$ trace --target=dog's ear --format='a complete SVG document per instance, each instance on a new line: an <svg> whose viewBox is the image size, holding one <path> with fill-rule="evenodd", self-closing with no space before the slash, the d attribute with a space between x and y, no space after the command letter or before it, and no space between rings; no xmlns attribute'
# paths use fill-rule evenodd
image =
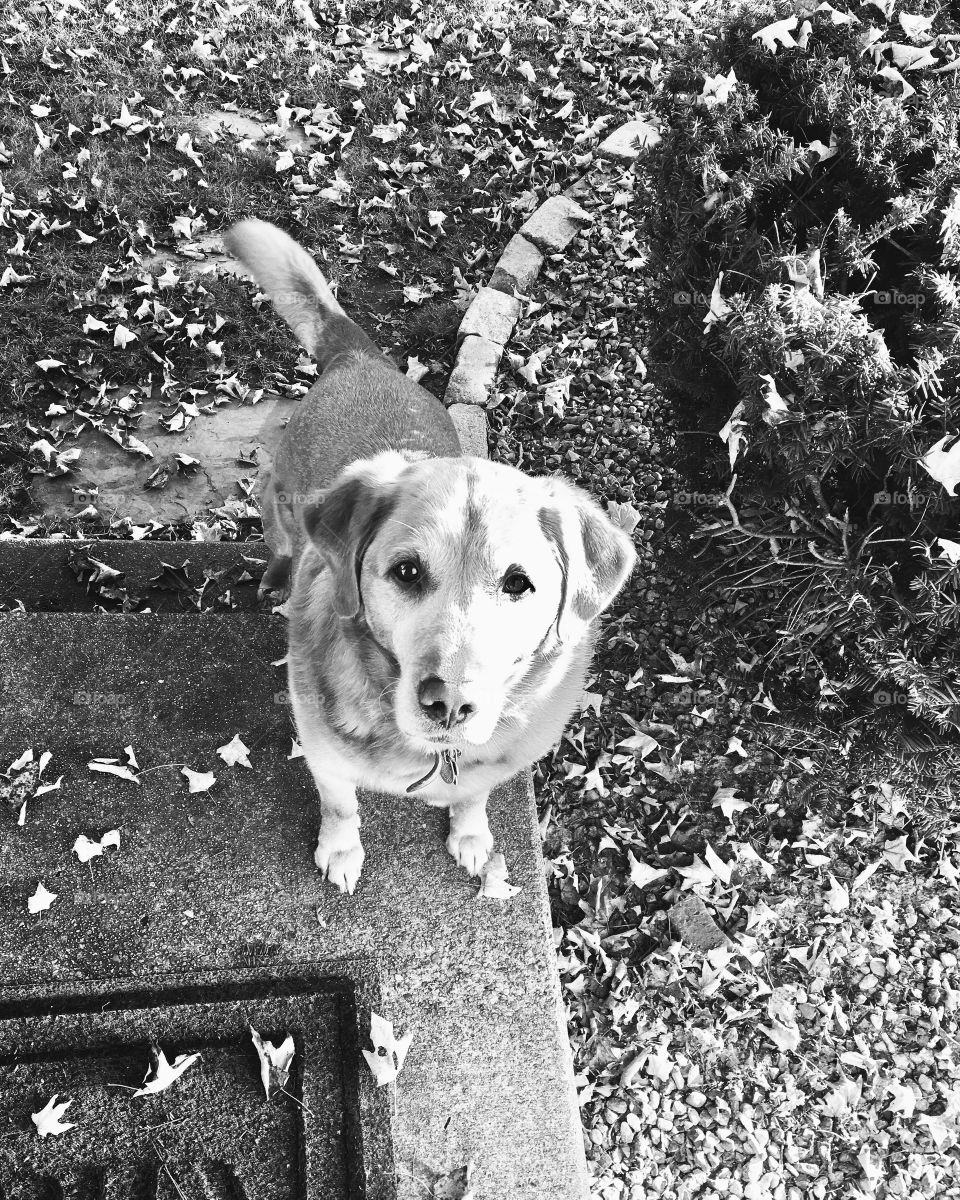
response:
<svg viewBox="0 0 960 1200"><path fill-rule="evenodd" d="M562 479L553 477L543 480L549 500L539 511L539 522L545 536L553 545L561 569L562 581L556 624L557 642L575 643L579 641L592 621L609 606L628 578L636 562L636 552L632 540L623 529L617 526L587 493Z"/></svg>
<svg viewBox="0 0 960 1200"><path fill-rule="evenodd" d="M303 520L306 533L329 566L333 580L333 607L338 616L349 618L355 617L361 608L360 573L364 554L371 540L396 503L398 478L410 465L400 454L392 451L356 463L345 469L329 488L304 507Z"/></svg>

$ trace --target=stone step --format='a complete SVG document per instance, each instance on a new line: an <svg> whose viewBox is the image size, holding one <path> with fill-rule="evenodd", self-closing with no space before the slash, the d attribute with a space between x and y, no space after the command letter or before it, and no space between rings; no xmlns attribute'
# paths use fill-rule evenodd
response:
<svg viewBox="0 0 960 1200"><path fill-rule="evenodd" d="M0 606L13 607L19 603L29 611L91 612L96 606L120 610L124 594L140 599L135 607L141 609L148 605L153 612L196 610L198 603L204 608L257 609L256 588L270 555L263 542L162 542L158 541L29 539L0 541ZM98 570L92 560L122 574L120 580ZM198 595L206 576L220 576L209 580L203 596Z"/></svg>
<svg viewBox="0 0 960 1200"><path fill-rule="evenodd" d="M366 863L355 896L343 896L320 879L311 858L319 817L314 787L303 759L290 759L292 727L279 660L286 645L282 618L255 614L0 613L0 770L28 749L53 755L42 778L62 786L25 804L0 802L0 1032L0 1191L17 1196L13 1182L47 1171L70 1196L77 1173L108 1196L169 1194L157 1157L189 1197L245 1194L287 1200L421 1198L438 1178L473 1159L475 1200L584 1200L586 1171L551 937L542 857L529 774L519 776L491 798L490 824L519 892L511 901L477 900L477 885L445 852L446 814L411 798L361 797ZM413 1038L395 1089L377 1088L359 1050L367 1041L371 1009ZM151 1039L170 1057L197 1049L203 1057L161 1096L134 1100L136 1121L106 1083L140 1086ZM287 1095L266 1102L245 1030L248 1021L276 1042L293 1032L298 1054ZM75 1100L64 1119L77 1122L70 1134L38 1140L28 1115L55 1093ZM137 783L87 769L93 757L125 758L129 744L139 765ZM121 845L82 865L71 849L80 833L96 839L117 828ZM251 769L227 766L215 752L238 734L250 750ZM217 776L210 791L191 794L180 764ZM47 911L32 916L26 904L40 882L58 897ZM241 1141L260 1136L257 1156Z"/></svg>

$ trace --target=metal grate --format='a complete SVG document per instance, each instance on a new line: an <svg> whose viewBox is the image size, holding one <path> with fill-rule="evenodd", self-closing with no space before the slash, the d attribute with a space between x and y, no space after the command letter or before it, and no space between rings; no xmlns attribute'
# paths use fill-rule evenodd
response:
<svg viewBox="0 0 960 1200"><path fill-rule="evenodd" d="M320 1200L357 1200L364 1195L357 1110L356 1023L352 992L343 980L288 978L263 982L235 981L218 985L113 996L76 996L0 1006L0 1200ZM286 1092L266 1101L248 1025L275 1042L292 1032L297 1051ZM159 1044L171 1062L177 1054L198 1051L202 1057L168 1089L150 1097L133 1098L149 1064L151 1044ZM30 1118L54 1095L73 1102L62 1119L77 1123L70 1132L40 1139Z"/></svg>

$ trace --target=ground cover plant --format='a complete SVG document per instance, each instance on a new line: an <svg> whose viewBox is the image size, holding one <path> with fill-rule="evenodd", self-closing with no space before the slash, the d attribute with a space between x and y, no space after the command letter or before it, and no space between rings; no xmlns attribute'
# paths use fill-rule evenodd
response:
<svg viewBox="0 0 960 1200"><path fill-rule="evenodd" d="M724 10L702 4L625 13L613 6L387 11L351 7L335 14L291 8L267 30L255 22L215 40L229 7L149 12L163 43L153 107L221 104L238 95L261 112L325 102L341 116L328 161L311 178L305 150L279 173L280 139L235 158L231 147L190 134L205 171L176 148L180 126L139 138L136 155L164 159L159 242L178 243L172 222L202 216L210 229L256 207L325 251L344 300L389 347L437 366L423 381L439 390L450 345L442 311L477 281L534 200L580 176L594 226L566 258L548 262L508 351L491 417L491 454L533 472L559 470L583 483L634 526L642 563L605 625L594 672L569 735L535 773L558 954L595 1197L940 1197L959 1194L960 1074L956 1061L959 923L955 917L960 827L951 793L952 749L905 761L884 742L859 738L862 722L819 684L812 703L782 687L762 655L772 639L765 614L715 572L718 555L690 541L694 493L727 490L730 450L717 436L743 393L747 446L737 463L739 481L772 487L763 461L742 471L760 436L782 437L787 422L766 429L763 373L772 375L785 402L791 392L755 345L718 404L708 404L731 315L704 328L721 262L675 286L692 296L683 354L708 366L699 401L680 414L677 382L654 368L666 357L649 297L663 297L663 286L647 221L668 218L681 194L690 200L693 233L709 219L710 179L695 197L664 177L649 154L633 166L599 165L594 151L604 131L641 110L660 125L661 144L692 135L684 120L725 121L695 97L722 92L711 57L737 37L758 80L777 78L776 54L753 36L778 19L810 20L818 81L835 61L886 69L852 50L856 36L891 24L934 15L933 7L885 3L853 8L857 35L830 14L752 6L727 33ZM81 227L99 242L71 254L82 326L88 302L108 332L49 321L56 272L0 290L8 357L22 355L3 400L14 515L28 516L19 491L49 402L48 377L65 405L86 407L99 389L112 422L123 383L168 387L171 413L212 388L302 387L308 376L285 334L247 332L246 293L229 279L153 285L167 310L141 331L110 306L144 284L137 275L96 287L106 259L151 251L131 214ZM39 146L29 105L50 106L56 74L41 59L74 63L41 26L37 8L32 43L20 27L7 32L6 62L32 44L37 73L8 74L5 118L26 135L6 144L4 250L72 244L74 235L29 229L61 183L57 169L46 186L31 172L55 163ZM146 71L117 10L96 38L111 38L86 98L122 121L121 93L95 87L112 60ZM393 143L373 135L375 125L398 124L412 86L419 105L431 91L456 91L431 141L410 121ZM734 310L779 316L763 285L805 290L796 275L761 281L756 295L724 274L719 297ZM401 166L442 157L434 171L349 172L349 150ZM333 47L346 57L329 61L337 91L296 92ZM699 456L726 469L691 481L688 429L698 429ZM834 289L838 311L876 357L876 337L849 312L849 293ZM410 53L380 76L365 64L364 48ZM378 107L344 81L357 66L378 91ZM415 48L423 40L446 65L434 84ZM217 535L248 536L257 520L225 517ZM473 126L475 153L457 151L458 124ZM124 163L118 159L111 205L125 202ZM734 253L752 245L748 225L724 244ZM928 69L895 68L921 92ZM691 102L663 91L676 69ZM123 605L123 589L109 580L104 607ZM34 282L47 299L19 318ZM859 629L844 625L840 645L853 655ZM428 173L438 191L423 197L411 181ZM768 599L784 604L784 578L773 576ZM826 302L834 259L823 255L819 277L823 279ZM118 323L143 336L113 347ZM469 165L460 200L444 190ZM501 121L473 97L494 93ZM830 153L830 129L805 137ZM128 148L128 135L111 125L110 144ZM890 105L892 128L915 118ZM824 659L824 678L837 682L836 661ZM33 369L48 354L68 366ZM745 102L733 85L722 107ZM167 369L143 352L148 339Z"/></svg>

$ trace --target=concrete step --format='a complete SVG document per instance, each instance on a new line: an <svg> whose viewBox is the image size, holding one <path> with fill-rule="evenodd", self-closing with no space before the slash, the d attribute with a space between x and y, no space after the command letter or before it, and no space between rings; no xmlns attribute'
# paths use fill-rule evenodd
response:
<svg viewBox="0 0 960 1200"><path fill-rule="evenodd" d="M97 606L119 612L125 604L137 610L182 612L203 609L257 610L256 589L270 554L263 542L228 542L222 543L97 540L28 539L0 541L0 607L11 608L19 604L29 611L92 612ZM112 577L110 571L120 571L120 578ZM97 568L101 562L109 571Z"/></svg>
<svg viewBox="0 0 960 1200"><path fill-rule="evenodd" d="M477 900L477 886L445 852L446 814L410 798L361 797L366 863L355 896L343 896L320 880L311 860L319 816L314 787L302 758L290 760L292 730L282 670L270 665L285 653L283 620L255 614L0 613L0 770L28 748L53 755L42 777L62 787L27 803L24 825L18 825L19 804L0 802L0 1082L8 1102L0 1113L0 1192L15 1197L21 1181L46 1173L72 1196L75 1175L118 1197L129 1184L109 1174L121 1160L148 1195L167 1195L160 1156L186 1196L246 1195L291 1200L349 1197L420 1199L435 1178L474 1159L476 1200L584 1200L588 1185L558 989L535 808L528 774L500 789L491 800L490 824L520 892L510 901ZM106 1081L139 1087L154 1038L170 1057L197 1048L205 1056L161 1096L139 1100L140 1122L103 1094ZM361 1055L373 1009L414 1037L393 1098L376 1087ZM290 1093L266 1103L244 1028L248 1021L279 1040L292 1031L299 1051ZM55 1092L77 1099L66 1115L78 1128L58 1138L37 1139L29 1118ZM93 757L124 757L131 744L139 766L139 784L87 769ZM116 828L122 844L83 866L71 849L80 833L95 839ZM226 766L215 752L238 733L250 750L251 770ZM218 777L210 792L190 794L180 764ZM40 882L58 898L46 912L31 916L26 903ZM260 1135L258 1174L242 1192L252 1159L238 1141ZM209 1124L208 1155L198 1162L196 1145Z"/></svg>

